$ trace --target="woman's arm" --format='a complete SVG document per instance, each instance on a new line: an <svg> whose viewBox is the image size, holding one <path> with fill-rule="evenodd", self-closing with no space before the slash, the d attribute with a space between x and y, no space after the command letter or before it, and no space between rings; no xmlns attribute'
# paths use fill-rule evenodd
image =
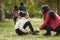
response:
<svg viewBox="0 0 60 40"><path fill-rule="evenodd" d="M50 19L50 17L48 13L47 13L46 17L43 23L39 29L41 30L46 26Z"/></svg>

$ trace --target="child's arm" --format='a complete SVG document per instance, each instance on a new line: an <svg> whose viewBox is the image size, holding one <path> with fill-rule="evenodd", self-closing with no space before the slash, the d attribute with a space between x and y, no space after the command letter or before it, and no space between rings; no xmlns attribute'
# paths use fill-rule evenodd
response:
<svg viewBox="0 0 60 40"><path fill-rule="evenodd" d="M26 33L28 32L23 28L23 24L21 23L20 25L20 21L18 21L15 26L15 29L18 28L23 32Z"/></svg>

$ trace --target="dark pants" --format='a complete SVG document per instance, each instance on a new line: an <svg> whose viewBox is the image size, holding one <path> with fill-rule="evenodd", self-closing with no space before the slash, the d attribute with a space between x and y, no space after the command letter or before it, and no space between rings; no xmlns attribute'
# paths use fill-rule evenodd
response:
<svg viewBox="0 0 60 40"><path fill-rule="evenodd" d="M23 27L25 30L28 25L30 29L33 34L34 30L31 23L29 21L25 23ZM24 33L18 29L15 30L18 35L24 34L28 34L26 33Z"/></svg>
<svg viewBox="0 0 60 40"><path fill-rule="evenodd" d="M19 17L15 17L13 18L14 24L16 24L17 18Z"/></svg>
<svg viewBox="0 0 60 40"><path fill-rule="evenodd" d="M58 26L54 31L53 28L48 24L47 24L44 29L48 31L48 32L51 31L60 32L60 25L58 25Z"/></svg>
<svg viewBox="0 0 60 40"><path fill-rule="evenodd" d="M21 35L26 34L28 33L24 33L19 29L17 29L15 30L18 35Z"/></svg>
<svg viewBox="0 0 60 40"><path fill-rule="evenodd" d="M18 17L14 17L13 20L16 21Z"/></svg>

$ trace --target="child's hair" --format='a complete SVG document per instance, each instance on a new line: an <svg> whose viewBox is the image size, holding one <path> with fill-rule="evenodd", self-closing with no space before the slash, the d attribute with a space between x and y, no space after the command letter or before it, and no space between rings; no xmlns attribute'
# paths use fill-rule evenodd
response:
<svg viewBox="0 0 60 40"><path fill-rule="evenodd" d="M18 7L16 6L13 7L15 8L13 9L18 10Z"/></svg>
<svg viewBox="0 0 60 40"><path fill-rule="evenodd" d="M28 13L24 12L21 12L18 14L22 17L23 17Z"/></svg>
<svg viewBox="0 0 60 40"><path fill-rule="evenodd" d="M55 18L55 12L51 10L49 12L50 17L54 20Z"/></svg>
<svg viewBox="0 0 60 40"><path fill-rule="evenodd" d="M20 5L24 5L22 1L20 4Z"/></svg>
<svg viewBox="0 0 60 40"><path fill-rule="evenodd" d="M42 8L44 11L44 13L50 10L50 7L47 5L43 5Z"/></svg>

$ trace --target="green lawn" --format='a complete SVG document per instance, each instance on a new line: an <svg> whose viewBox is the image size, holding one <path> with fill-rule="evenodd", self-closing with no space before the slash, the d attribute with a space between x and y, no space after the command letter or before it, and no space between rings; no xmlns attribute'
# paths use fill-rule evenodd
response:
<svg viewBox="0 0 60 40"><path fill-rule="evenodd" d="M44 30L39 33L39 35L30 35L18 36L17 35L14 30L14 27L13 20L11 19L8 20L8 19L4 22L0 22L0 40L60 40L60 36L54 36L56 37L52 36L56 33L54 32L53 31L51 36L43 36L43 34L47 31ZM39 28L40 24L42 23L42 19L34 18L29 20L31 21L31 22L34 27L35 30Z"/></svg>

